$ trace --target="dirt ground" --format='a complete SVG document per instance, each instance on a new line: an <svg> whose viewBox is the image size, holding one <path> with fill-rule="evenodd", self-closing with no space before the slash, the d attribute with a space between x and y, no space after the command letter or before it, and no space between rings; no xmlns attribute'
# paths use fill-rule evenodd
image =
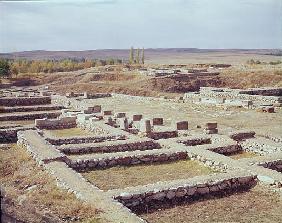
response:
<svg viewBox="0 0 282 223"><path fill-rule="evenodd" d="M237 222L244 223L268 223L281 222L282 216L281 210L282 206L282 201L280 196L272 192L270 192L261 186L256 186L256 187L247 192L238 192L229 196L219 198L217 197L211 197L210 199L202 200L192 203L184 203L181 205L166 209L163 207L151 213L141 214L141 217L151 223L170 223L174 222L189 223L191 222L196 223L202 222L217 223Z"/></svg>
<svg viewBox="0 0 282 223"><path fill-rule="evenodd" d="M115 68L115 71L106 71L104 67L90 68L83 70L71 72L52 73L44 74L19 74L16 78L12 78L10 82L17 86L48 85L56 92L64 93L72 91L75 92L102 93L110 93L114 92L134 95L149 96L161 96L173 97L178 96L186 92L196 91L201 87L219 87L240 88L263 87L282 87L282 64L276 65L263 64L251 65L246 64L247 59L252 59L251 55L246 55L244 63L236 64L230 68L221 70L219 76L203 77L170 78L157 78L141 74L137 71L122 71L122 66ZM195 67L195 64L191 64L187 67ZM275 57L273 60L277 60L282 58ZM5 80L5 84L9 82L9 80ZM156 65L145 65L149 67Z"/></svg>
<svg viewBox="0 0 282 223"><path fill-rule="evenodd" d="M162 164L146 165L139 165L128 167L114 167L109 169L103 170L97 170L84 173L83 172L83 176L101 189L106 190L123 188L131 186L146 185L146 184L155 183L159 181L168 181L178 179L184 179L193 177L199 175L204 175L209 174L214 172L213 170L200 164L196 161L188 160L180 161Z"/></svg>
<svg viewBox="0 0 282 223"><path fill-rule="evenodd" d="M7 145L7 147L0 149L0 175L1 187L4 192L5 198L3 205L3 209L6 214L14 218L23 222L33 223L46 222L54 223L61 222L88 222L99 223L104 222L99 217L99 209L95 207L86 204L80 201L72 194L67 193L67 191L58 188L53 178L41 168L37 166L35 162L23 149L18 147L15 145Z"/></svg>
<svg viewBox="0 0 282 223"><path fill-rule="evenodd" d="M48 133L57 137L66 137L83 136L88 136L93 135L89 132L88 132L85 130L78 128L70 128L68 129L49 130L44 130Z"/></svg>
<svg viewBox="0 0 282 223"><path fill-rule="evenodd" d="M176 121L180 121L187 120L189 123L189 129L195 131L202 131L202 129L196 129L197 125L203 126L207 121L216 121L218 124L219 133L226 133L235 129L239 130L246 129L252 130L259 134L269 133L280 137L282 130L282 110L278 108L275 113L263 113L248 109L240 108L228 108L213 106L200 105L189 103L181 103L166 101L141 101L116 98L104 98L93 100L93 104L98 104L102 105L102 108L106 110L113 110L116 112L127 112L128 116L135 114L143 114L144 118L163 117L169 127L171 125Z"/></svg>

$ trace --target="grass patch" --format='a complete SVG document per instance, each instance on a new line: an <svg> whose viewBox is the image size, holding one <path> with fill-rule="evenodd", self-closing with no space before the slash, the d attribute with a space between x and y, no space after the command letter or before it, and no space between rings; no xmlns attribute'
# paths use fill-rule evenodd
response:
<svg viewBox="0 0 282 223"><path fill-rule="evenodd" d="M185 161L180 161L162 164L142 165L128 166L130 167L118 166L103 170L96 170L84 173L82 173L84 177L97 186L102 189L105 190L124 188L131 186L146 185L146 184L155 183L159 181L167 181L179 179L184 179L189 178L200 175L207 175L216 171L202 165L197 161L187 160L183 160Z"/></svg>
<svg viewBox="0 0 282 223"><path fill-rule="evenodd" d="M142 214L140 216L149 222L154 223L167 223L171 222L192 223L211 222L215 223L222 222L256 222L263 223L282 222L282 214L281 210L282 206L282 201L278 194L269 191L265 188L261 186L257 186L246 192L238 192L228 196L218 197L210 197L210 199L203 199L193 203L186 203L172 207L163 207L154 212Z"/></svg>
<svg viewBox="0 0 282 223"><path fill-rule="evenodd" d="M17 121L1 121L0 123L0 127L2 124L2 126L6 125L4 126L9 125L28 125L35 124L35 121L33 120L19 120Z"/></svg>
<svg viewBox="0 0 282 223"><path fill-rule="evenodd" d="M45 130L48 132L53 135L57 137L64 137L81 136L87 136L91 135L91 133L79 128L68 128L70 129L66 129L50 130Z"/></svg>
<svg viewBox="0 0 282 223"><path fill-rule="evenodd" d="M237 160L245 158L250 158L259 156L257 154L252 152L248 152L242 151L242 152L231 155L229 157L233 159Z"/></svg>
<svg viewBox="0 0 282 223"><path fill-rule="evenodd" d="M6 196L4 204L4 209L7 214L25 222L65 222L71 219L75 222L102 222L98 217L99 213L98 209L80 201L72 194L68 193L64 190L60 189L56 186L55 180L42 169L36 165L35 161L31 159L29 155L22 149L13 144L9 149L4 150L0 150L0 177L1 185L4 189Z"/></svg>

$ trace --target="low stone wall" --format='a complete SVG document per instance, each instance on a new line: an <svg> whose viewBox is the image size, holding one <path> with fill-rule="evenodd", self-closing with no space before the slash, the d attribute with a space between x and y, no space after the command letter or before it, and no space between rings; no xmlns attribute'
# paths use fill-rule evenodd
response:
<svg viewBox="0 0 282 223"><path fill-rule="evenodd" d="M282 96L282 88L254 88L252 89L242 90L238 93L243 94L255 95L272 96Z"/></svg>
<svg viewBox="0 0 282 223"><path fill-rule="evenodd" d="M67 108L70 107L75 108L73 109L83 110L87 109L89 107L93 106L94 100L96 99L86 99L88 100L81 98L69 98L65 96L53 95L52 98L52 104L57 105L63 106Z"/></svg>
<svg viewBox="0 0 282 223"><path fill-rule="evenodd" d="M19 131L17 134L18 139L17 144L20 146L25 148L37 162L40 166L41 165L54 161L56 161L69 162L67 157L53 146L41 137L39 133L35 130L28 130L24 131Z"/></svg>
<svg viewBox="0 0 282 223"><path fill-rule="evenodd" d="M264 137L278 143L281 142L282 144L282 137L277 137L270 134L264 134L263 137Z"/></svg>
<svg viewBox="0 0 282 223"><path fill-rule="evenodd" d="M73 137L59 138L55 137L51 138L52 137L46 137L46 140L50 143L57 146L65 144L75 144L90 143L94 143L107 141L112 140L124 140L127 138L123 135L103 135L105 136L100 135L102 136L97 136L79 137L81 136Z"/></svg>
<svg viewBox="0 0 282 223"><path fill-rule="evenodd" d="M61 112L60 111L50 112L52 111L40 112L40 111L38 112L18 114L1 114L0 117L0 121L9 121L26 120L42 119L45 118L56 118L60 116L61 114Z"/></svg>
<svg viewBox="0 0 282 223"><path fill-rule="evenodd" d="M236 145L237 144L233 145L229 145L219 146L214 148L210 148L209 150L215 152L219 154L227 155L237 153L243 151L243 150L240 145Z"/></svg>
<svg viewBox="0 0 282 223"><path fill-rule="evenodd" d="M100 143L77 145L65 145L58 147L58 149L66 154L76 154L97 153L102 153L119 152L123 151L146 150L157 149L161 148L159 144L151 140L143 140L141 139L137 141L135 140L130 140L130 139L125 142L121 141L108 141Z"/></svg>
<svg viewBox="0 0 282 223"><path fill-rule="evenodd" d="M77 93L71 92L69 93L68 94L67 92L66 97L70 98L79 97L83 97L85 99L94 99L107 97L111 97L111 94L109 93L97 93L93 94L85 92L83 93Z"/></svg>
<svg viewBox="0 0 282 223"><path fill-rule="evenodd" d="M268 139L257 137L258 138L253 138L247 139L244 141L240 142L240 145L243 149L244 150L248 152L253 152L262 155L264 155L276 152L282 151L282 145L280 142L278 143L273 142L269 139Z"/></svg>
<svg viewBox="0 0 282 223"><path fill-rule="evenodd" d="M263 166L263 167L278 171L278 172L282 172L282 160L280 159L276 160L274 160L270 162L262 162L258 163L259 166Z"/></svg>
<svg viewBox="0 0 282 223"><path fill-rule="evenodd" d="M0 129L0 143L13 143L17 142L18 138L17 140L17 133L18 131L22 131L32 129L34 129L34 127L14 127L10 128Z"/></svg>
<svg viewBox="0 0 282 223"><path fill-rule="evenodd" d="M217 100L218 99L223 99L238 100L247 100L264 102L275 103L280 102L282 101L282 97L280 96L272 96L256 95L246 94L250 92L239 89L217 88L202 87L201 86L200 91L200 92L196 94L194 93L185 93L184 96L184 100L206 98ZM223 101L219 103L224 103L224 101ZM254 90L252 89L252 91L256 91Z"/></svg>
<svg viewBox="0 0 282 223"><path fill-rule="evenodd" d="M161 139L174 138L178 136L178 135L177 131L165 131L161 132L152 132L146 133L146 136L155 140Z"/></svg>
<svg viewBox="0 0 282 223"><path fill-rule="evenodd" d="M143 206L153 206L157 203L169 202L176 199L184 199L198 197L202 197L211 194L216 194L224 192L232 192L237 190L248 189L256 185L257 181L257 176L237 171L238 172L234 172L214 175L204 176L200 176L185 180L178 180L172 181L168 184L165 182L160 182L156 184L151 184L143 186L139 186L130 188L126 188L122 190L117 190L109 191L110 196L111 195L125 206L135 210L148 210Z"/></svg>
<svg viewBox="0 0 282 223"><path fill-rule="evenodd" d="M12 97L0 98L0 106L6 106L10 107L15 106L27 106L36 105L51 104L51 97L47 96L44 96L40 97Z"/></svg>
<svg viewBox="0 0 282 223"><path fill-rule="evenodd" d="M181 143L187 146L193 146L207 144L211 144L211 139L209 138L199 137L201 138L193 137L189 138L185 137L184 139L184 137L177 140L177 143Z"/></svg>
<svg viewBox="0 0 282 223"><path fill-rule="evenodd" d="M105 156L98 156L95 158L88 157L90 158L85 157L85 159L76 160L72 160L68 165L74 169L81 172L90 170L95 169L104 168L108 168L119 165L124 166L152 163L158 163L171 162L173 161L187 159L188 157L187 153L183 151L184 152L168 151L161 151L157 150L152 152L149 150L144 151L135 152L131 152L123 153L125 152L120 152L113 154L101 154Z"/></svg>
<svg viewBox="0 0 282 223"><path fill-rule="evenodd" d="M14 107L0 107L0 113L4 113L21 112L38 111L45 111L56 110L60 110L64 108L63 106L55 106L49 105L51 106L30 106Z"/></svg>
<svg viewBox="0 0 282 223"><path fill-rule="evenodd" d="M198 148L207 150L220 154L227 155L239 152L243 150L240 145L236 143L237 142L233 140L226 136L218 135L220 136L212 136L210 137L202 135L198 136L181 137L176 140L177 143L185 144L183 145L188 146L194 146Z"/></svg>
<svg viewBox="0 0 282 223"><path fill-rule="evenodd" d="M138 96L128 95L124 94L112 93L112 97L114 98L118 98L137 101L175 101L175 102L179 100L176 99L169 99L162 97L152 97Z"/></svg>
<svg viewBox="0 0 282 223"><path fill-rule="evenodd" d="M249 138L253 138L255 136L255 132L253 131L248 131L240 130L242 131L237 131L229 133L230 138L234 139L232 140L241 141Z"/></svg>
<svg viewBox="0 0 282 223"><path fill-rule="evenodd" d="M76 117L61 117L63 118L55 119L36 119L35 122L35 126L40 129L65 129L72 128L76 127Z"/></svg>

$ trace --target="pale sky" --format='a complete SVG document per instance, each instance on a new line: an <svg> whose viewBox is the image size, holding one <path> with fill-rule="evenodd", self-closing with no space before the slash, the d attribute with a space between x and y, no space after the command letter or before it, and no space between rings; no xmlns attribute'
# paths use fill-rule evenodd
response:
<svg viewBox="0 0 282 223"><path fill-rule="evenodd" d="M0 52L10 52L30 50L81 50L104 49L127 49L131 46L150 48L229 48L282 48L282 0L75 0L49 0L27 1L0 1Z"/></svg>

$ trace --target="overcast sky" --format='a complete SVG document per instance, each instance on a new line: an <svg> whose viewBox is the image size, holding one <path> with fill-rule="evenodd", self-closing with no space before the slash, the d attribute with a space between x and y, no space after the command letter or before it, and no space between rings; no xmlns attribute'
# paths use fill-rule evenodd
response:
<svg viewBox="0 0 282 223"><path fill-rule="evenodd" d="M81 50L100 49L129 48L130 46L150 48L267 48L282 48L282 0L78 0L8 1L0 1L0 52L9 52L29 50Z"/></svg>

